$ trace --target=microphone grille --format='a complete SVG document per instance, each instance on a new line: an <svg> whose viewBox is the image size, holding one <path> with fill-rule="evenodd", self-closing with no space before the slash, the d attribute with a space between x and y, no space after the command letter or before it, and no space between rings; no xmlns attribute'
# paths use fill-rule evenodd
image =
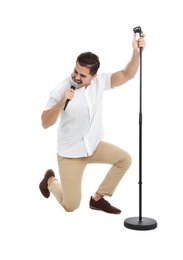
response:
<svg viewBox="0 0 183 260"><path fill-rule="evenodd" d="M76 89L78 85L77 84L74 80L71 85L71 89L73 86L73 89Z"/></svg>

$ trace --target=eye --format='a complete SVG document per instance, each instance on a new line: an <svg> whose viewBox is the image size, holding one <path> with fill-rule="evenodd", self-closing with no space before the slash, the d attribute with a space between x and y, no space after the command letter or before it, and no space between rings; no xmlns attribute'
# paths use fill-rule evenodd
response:
<svg viewBox="0 0 183 260"><path fill-rule="evenodd" d="M81 74L80 76L83 78L86 78L86 75Z"/></svg>

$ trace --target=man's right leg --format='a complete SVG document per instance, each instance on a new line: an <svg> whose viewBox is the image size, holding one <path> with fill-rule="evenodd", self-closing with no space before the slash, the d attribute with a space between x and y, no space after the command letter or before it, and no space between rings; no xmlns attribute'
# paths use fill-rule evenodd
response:
<svg viewBox="0 0 183 260"><path fill-rule="evenodd" d="M48 182L48 187L49 191L53 194L59 203L63 206L66 211L70 211L71 212L78 208L80 204L81 198L81 185L83 173L86 166L87 162L85 158L67 158L57 155L61 184L57 179L53 178L50 178Z"/></svg>

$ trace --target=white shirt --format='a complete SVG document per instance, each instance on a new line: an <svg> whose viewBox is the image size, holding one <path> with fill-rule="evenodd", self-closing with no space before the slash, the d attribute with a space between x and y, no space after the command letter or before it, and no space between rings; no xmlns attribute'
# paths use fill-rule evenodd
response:
<svg viewBox="0 0 183 260"><path fill-rule="evenodd" d="M104 134L102 123L102 115L103 95L103 91L111 89L111 73L99 73L91 82L91 84L87 88L83 87L76 89L73 99L69 103L65 111L64 112L63 108L59 116L60 120L57 132L57 151L60 156L71 158L86 157L92 155L97 146L102 139ZM46 111L56 105L62 98L65 92L72 84L72 80L71 75L59 84L50 92L50 96L45 109Z"/></svg>

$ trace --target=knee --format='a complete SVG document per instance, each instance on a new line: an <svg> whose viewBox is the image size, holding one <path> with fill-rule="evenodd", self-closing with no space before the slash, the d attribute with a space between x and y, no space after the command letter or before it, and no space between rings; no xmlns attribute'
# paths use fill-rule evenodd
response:
<svg viewBox="0 0 183 260"><path fill-rule="evenodd" d="M132 158L128 153L125 159L126 163L129 169L130 165L131 167L132 162Z"/></svg>
<svg viewBox="0 0 183 260"><path fill-rule="evenodd" d="M132 158L127 152L124 157L124 153L123 156L119 161L118 160L117 166L121 168L125 168L126 170L131 166L132 160Z"/></svg>
<svg viewBox="0 0 183 260"><path fill-rule="evenodd" d="M68 206L64 206L65 211L68 212L72 212L79 208L80 207L76 207L70 206L72 207Z"/></svg>
<svg viewBox="0 0 183 260"><path fill-rule="evenodd" d="M79 208L80 204L81 203L75 203L71 202L73 203L68 203L64 205L63 206L65 210L65 211L70 212L72 212Z"/></svg>

